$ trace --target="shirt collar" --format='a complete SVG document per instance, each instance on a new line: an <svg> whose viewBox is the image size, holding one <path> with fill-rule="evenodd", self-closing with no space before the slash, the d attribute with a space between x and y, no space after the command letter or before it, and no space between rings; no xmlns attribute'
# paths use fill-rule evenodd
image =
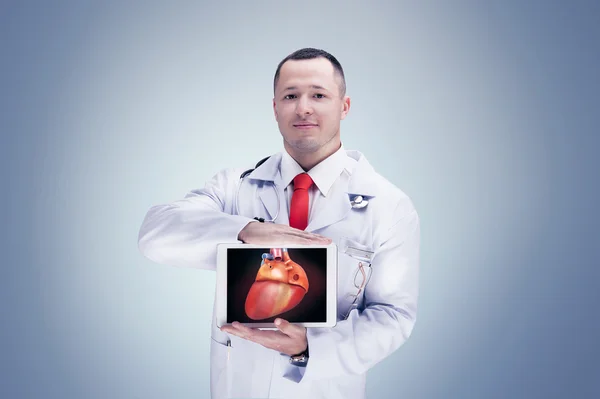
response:
<svg viewBox="0 0 600 399"><path fill-rule="evenodd" d="M321 193L326 196L336 180L345 171L350 174L356 161L347 156L346 152L342 144L339 149L334 153L307 172ZM280 166L282 181L285 187L292 183L294 177L301 173L305 172L301 166L291 157L284 148Z"/></svg>

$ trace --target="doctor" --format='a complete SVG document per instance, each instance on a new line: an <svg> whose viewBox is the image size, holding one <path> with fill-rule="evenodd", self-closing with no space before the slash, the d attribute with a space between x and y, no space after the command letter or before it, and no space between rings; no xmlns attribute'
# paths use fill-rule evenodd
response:
<svg viewBox="0 0 600 399"><path fill-rule="evenodd" d="M273 109L283 140L284 150L272 156L241 180L245 168L223 169L201 189L192 191L179 201L152 207L148 212L139 232L139 249L146 257L161 264L216 270L216 244L224 242L241 242L253 244L326 244L332 241L338 245L338 322L334 328L305 328L277 319L278 330L262 331L237 324L219 329L213 319L211 350L211 393L213 398L365 398L366 372L406 342L415 324L417 308L420 234L418 215L409 197L376 172L361 152L343 149L340 136L340 123L350 110L350 99L346 94L345 79L342 67L333 55L321 50L306 48L292 53L280 63L275 74ZM264 218L268 222L260 223L254 217Z"/></svg>

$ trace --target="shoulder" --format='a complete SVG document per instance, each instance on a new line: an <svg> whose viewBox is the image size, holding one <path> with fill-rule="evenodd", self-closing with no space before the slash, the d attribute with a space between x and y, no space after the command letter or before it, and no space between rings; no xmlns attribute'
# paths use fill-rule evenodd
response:
<svg viewBox="0 0 600 399"><path fill-rule="evenodd" d="M371 201L372 210L373 214L374 240L380 245L391 240L395 240L393 242L405 240L409 235L419 234L420 219L413 201L407 193L381 174L373 170L371 174L374 183L377 190L375 195Z"/></svg>
<svg viewBox="0 0 600 399"><path fill-rule="evenodd" d="M374 172L374 178L377 182L377 185L381 188L379 196L382 200L384 202L388 204L394 204L398 207L402 207L407 214L416 210L414 204L411 198L408 194L385 177L377 172Z"/></svg>
<svg viewBox="0 0 600 399"><path fill-rule="evenodd" d="M208 183L206 184L211 185L217 185L221 186L233 184L237 181L241 179L243 173L251 167L249 166L244 167L237 166L235 167L229 167L223 168L214 173Z"/></svg>
<svg viewBox="0 0 600 399"><path fill-rule="evenodd" d="M211 181L207 184L216 184L222 186L236 186L240 183L242 179L247 177L254 178L259 178L268 177L273 174L278 169L281 158L281 153L280 152L258 159L255 162L220 169L213 175Z"/></svg>

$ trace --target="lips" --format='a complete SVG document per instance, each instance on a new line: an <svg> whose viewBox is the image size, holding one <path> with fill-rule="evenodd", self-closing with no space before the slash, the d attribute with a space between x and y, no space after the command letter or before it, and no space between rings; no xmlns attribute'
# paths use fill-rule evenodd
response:
<svg viewBox="0 0 600 399"><path fill-rule="evenodd" d="M317 124L309 123L300 123L298 124L294 124L293 126L300 129L306 129L313 128L318 126Z"/></svg>
<svg viewBox="0 0 600 399"><path fill-rule="evenodd" d="M290 259L286 249L279 249L273 248L270 254L263 254L263 260L253 283L247 295L245 305L245 311L248 317L253 320L260 320L272 317L290 310L297 306L308 292L309 286L307 275L302 267Z"/></svg>

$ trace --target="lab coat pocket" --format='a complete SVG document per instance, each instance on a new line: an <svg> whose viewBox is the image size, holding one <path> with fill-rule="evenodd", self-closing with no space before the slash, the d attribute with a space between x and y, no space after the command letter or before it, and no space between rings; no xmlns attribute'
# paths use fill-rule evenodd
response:
<svg viewBox="0 0 600 399"><path fill-rule="evenodd" d="M210 368L210 382L211 398L215 399L219 398L228 398L230 395L230 388L231 378L229 377L231 367L230 362L231 350L231 346L217 341L211 337L211 344L210 353L211 357Z"/></svg>
<svg viewBox="0 0 600 399"><path fill-rule="evenodd" d="M346 237L342 237L339 242L338 248L344 254L363 262L371 263L374 252L371 247L350 239Z"/></svg>
<svg viewBox="0 0 600 399"><path fill-rule="evenodd" d="M375 252L369 246L359 243L343 236L339 243L338 248L340 253L338 269L338 319L342 320L346 319L351 311L359 307L362 303L362 298L371 273L371 261Z"/></svg>

